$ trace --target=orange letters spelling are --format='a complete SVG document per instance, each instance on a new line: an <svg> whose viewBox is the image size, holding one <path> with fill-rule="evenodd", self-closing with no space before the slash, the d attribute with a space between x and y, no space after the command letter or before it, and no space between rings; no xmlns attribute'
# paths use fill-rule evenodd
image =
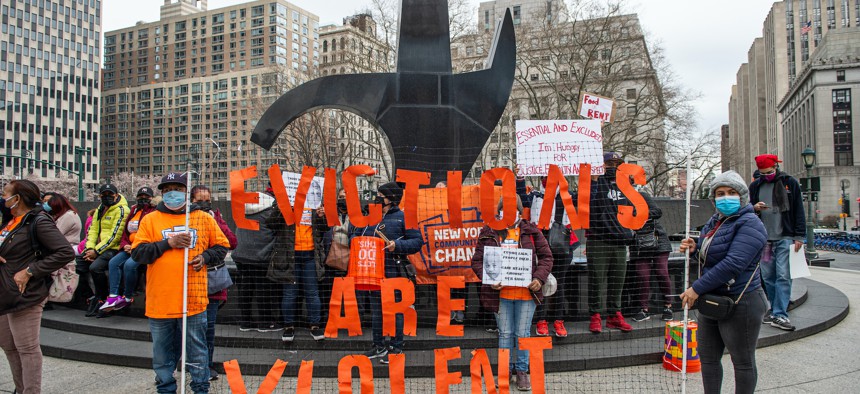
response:
<svg viewBox="0 0 860 394"><path fill-rule="evenodd" d="M381 283L381 300L383 312L383 335L388 336L396 336L396 314L402 314L404 318L403 334L407 336L416 336L417 316L417 312L413 307L415 300L415 292L414 285L408 278L392 278L388 279L383 279ZM401 292L401 301L396 303L395 298L395 291Z"/></svg>
<svg viewBox="0 0 860 394"><path fill-rule="evenodd" d="M360 320L355 293L355 283L354 278L349 277L334 278L329 310L328 319L325 331L325 337L330 338L338 338L338 329L348 329L348 336L358 336L362 335ZM343 315L340 313L343 305Z"/></svg>

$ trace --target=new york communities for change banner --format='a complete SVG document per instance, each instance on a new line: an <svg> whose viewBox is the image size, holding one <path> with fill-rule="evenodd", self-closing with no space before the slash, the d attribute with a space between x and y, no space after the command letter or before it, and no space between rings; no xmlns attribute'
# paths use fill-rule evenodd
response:
<svg viewBox="0 0 860 394"><path fill-rule="evenodd" d="M516 122L516 138L517 148L518 176L544 176L548 174L549 165L556 164L565 176L578 176L580 163L591 163L593 175L604 173L603 164L603 158L601 121L594 119L585 120L520 120Z"/></svg>

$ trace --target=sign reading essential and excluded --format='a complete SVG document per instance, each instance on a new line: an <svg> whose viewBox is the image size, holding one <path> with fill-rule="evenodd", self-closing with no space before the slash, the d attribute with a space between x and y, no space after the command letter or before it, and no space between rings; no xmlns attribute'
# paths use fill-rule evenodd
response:
<svg viewBox="0 0 860 394"><path fill-rule="evenodd" d="M484 248L483 261L484 265L482 283L490 285L502 284L502 286L517 287L527 287L532 280L532 257L533 253L532 249L496 247L488 246Z"/></svg>
<svg viewBox="0 0 860 394"><path fill-rule="evenodd" d="M591 174L598 175L603 173L603 155L601 123L599 120L588 119L586 120L521 120L516 122L517 161L519 164L517 176L544 176L548 175L550 165L557 165L565 176L579 176L580 164L591 164Z"/></svg>
<svg viewBox="0 0 860 394"><path fill-rule="evenodd" d="M612 123L615 107L615 102L611 99L599 96L589 93L584 93L579 104L579 115L589 119L593 119L608 123Z"/></svg>

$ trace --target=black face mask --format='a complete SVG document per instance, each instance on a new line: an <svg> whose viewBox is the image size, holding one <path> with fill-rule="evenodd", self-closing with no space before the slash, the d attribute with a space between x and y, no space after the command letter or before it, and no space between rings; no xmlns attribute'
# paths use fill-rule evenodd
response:
<svg viewBox="0 0 860 394"><path fill-rule="evenodd" d="M199 201L195 203L199 208L205 211L207 211L211 210L211 202L209 201Z"/></svg>
<svg viewBox="0 0 860 394"><path fill-rule="evenodd" d="M337 209L341 212L347 212L347 205L345 197L344 199L339 198L338 200L337 198Z"/></svg>
<svg viewBox="0 0 860 394"><path fill-rule="evenodd" d="M614 180L616 177L617 168L615 167L607 167L605 170L605 174L610 180Z"/></svg>
<svg viewBox="0 0 860 394"><path fill-rule="evenodd" d="M108 207L114 205L117 201L117 199L115 195L111 196L101 196L100 200L103 206Z"/></svg>
<svg viewBox="0 0 860 394"><path fill-rule="evenodd" d="M374 203L382 205L386 205L384 199L385 201L385 197L380 196L376 196L374 202Z"/></svg>
<svg viewBox="0 0 860 394"><path fill-rule="evenodd" d="M145 206L146 205L150 205L151 203L151 199L145 198L141 198L137 200L137 205L141 207Z"/></svg>

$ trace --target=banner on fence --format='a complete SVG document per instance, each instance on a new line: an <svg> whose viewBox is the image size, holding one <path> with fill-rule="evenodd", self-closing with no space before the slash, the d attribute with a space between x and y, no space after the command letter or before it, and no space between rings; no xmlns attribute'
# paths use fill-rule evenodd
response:
<svg viewBox="0 0 860 394"><path fill-rule="evenodd" d="M598 175L603 173L603 151L602 146L603 138L600 120L586 119L588 120L521 120L516 122L516 140L517 146L518 176L548 176L549 165L557 165L565 176L579 176L579 164L586 163L591 164L592 174Z"/></svg>

